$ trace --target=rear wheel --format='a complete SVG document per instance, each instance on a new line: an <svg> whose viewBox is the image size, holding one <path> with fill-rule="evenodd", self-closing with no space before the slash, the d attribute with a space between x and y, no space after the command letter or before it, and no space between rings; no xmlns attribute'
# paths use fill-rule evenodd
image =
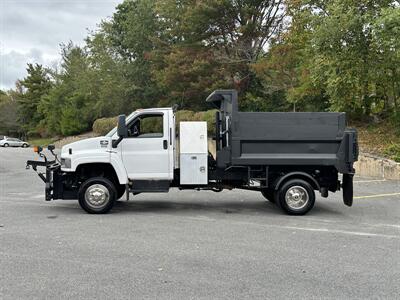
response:
<svg viewBox="0 0 400 300"><path fill-rule="evenodd" d="M352 206L353 202L353 175L351 174L343 174L342 185L343 194L343 198L344 204L350 207Z"/></svg>
<svg viewBox="0 0 400 300"><path fill-rule="evenodd" d="M277 203L287 214L294 215L303 215L309 212L313 207L315 203L315 195L313 187L307 182L301 179L293 179L288 181L281 186L277 192L276 197Z"/></svg>
<svg viewBox="0 0 400 300"><path fill-rule="evenodd" d="M9 147L9 145L10 144L6 143L5 142L4 147Z"/></svg>
<svg viewBox="0 0 400 300"><path fill-rule="evenodd" d="M261 192L265 199L266 198L269 202L274 203L275 203L274 191L270 189L262 189Z"/></svg>
<svg viewBox="0 0 400 300"><path fill-rule="evenodd" d="M27 148L28 146L28 144L23 144L22 146L23 148Z"/></svg>
<svg viewBox="0 0 400 300"><path fill-rule="evenodd" d="M106 178L102 177L95 177L87 180L82 184L78 192L78 197L80 206L87 212L93 214L103 214L109 212L113 206L117 196L117 192L115 186L111 181Z"/></svg>

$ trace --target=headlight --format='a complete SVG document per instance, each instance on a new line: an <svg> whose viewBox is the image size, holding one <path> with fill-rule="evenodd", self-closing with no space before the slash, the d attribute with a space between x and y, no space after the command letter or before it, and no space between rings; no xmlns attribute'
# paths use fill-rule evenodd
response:
<svg viewBox="0 0 400 300"><path fill-rule="evenodd" d="M69 158L61 158L61 166L65 168L71 168L71 159Z"/></svg>

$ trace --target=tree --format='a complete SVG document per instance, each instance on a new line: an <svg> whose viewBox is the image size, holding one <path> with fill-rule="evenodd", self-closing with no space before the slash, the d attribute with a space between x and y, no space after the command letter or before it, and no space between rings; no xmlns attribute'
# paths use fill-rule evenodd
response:
<svg viewBox="0 0 400 300"><path fill-rule="evenodd" d="M167 20L167 28L171 28L171 34L175 37L176 43L182 43L186 45L203 45L208 51L212 50L214 58L222 65L229 84L237 88L243 93L248 90L254 77L249 64L256 62L263 55L270 40L282 30L284 17L284 0L250 1L238 0L234 1L222 0L215 1L208 0L206 1L164 1L160 3L159 10L163 20Z"/></svg>
<svg viewBox="0 0 400 300"><path fill-rule="evenodd" d="M159 97L163 94L160 90L151 72L151 66L150 53L156 49L156 43L160 38L162 32L155 9L156 1L146 0L136 0L132 1L125 1L117 6L112 19L109 23L103 23L101 29L104 34L104 38L108 40L110 44L109 50L113 53L115 60L119 61L127 85L125 89L125 96L129 101L129 108L136 108L152 106L157 104Z"/></svg>
<svg viewBox="0 0 400 300"><path fill-rule="evenodd" d="M278 94L281 101L277 103L267 104L269 110L273 110L279 108L282 110L305 111L322 111L328 109L327 99L324 95L324 87L313 80L311 68L314 59L312 49L309 47L313 33L310 24L312 20L312 15L302 1L287 1L287 13L290 17L291 21L286 31L277 37L271 40L271 44L267 54L251 65L252 69L260 80L261 86L261 95L264 102L273 100Z"/></svg>
<svg viewBox="0 0 400 300"><path fill-rule="evenodd" d="M373 113L380 110L380 103L383 97L380 80L376 76L383 67L382 60L385 55L374 37L374 24L386 8L396 9L392 0L340 0L335 0L327 3L317 12L310 6L310 10L314 16L312 24L314 31L311 42L311 46L314 54L314 62L311 68L315 79L323 82L333 110L343 110L352 112L359 116L369 117Z"/></svg>
<svg viewBox="0 0 400 300"><path fill-rule="evenodd" d="M393 110L396 114L400 114L400 105L399 101L400 95L400 39L398 38L400 35L400 8L395 6L382 9L380 16L375 21L373 25L373 37L378 49L377 51L380 53L379 69L376 70L376 81L380 83L378 86L379 90L379 94L381 94L384 102L384 112L389 113Z"/></svg>
<svg viewBox="0 0 400 300"><path fill-rule="evenodd" d="M344 110L359 118L368 118L372 115L377 115L386 107L390 112L390 107L395 106L398 93L396 89L396 67L399 63L395 60L398 49L396 34L399 7L393 1L385 0L362 1L344 0L321 1L309 0L293 1L288 2L288 13L291 18L291 23L288 31L274 41L270 50L265 58L258 61L254 66L257 74L263 78L263 83L267 91L275 89L286 91L288 101L304 109L315 109Z"/></svg>
<svg viewBox="0 0 400 300"><path fill-rule="evenodd" d="M98 90L92 75L93 71L90 65L87 52L80 47L76 46L72 43L62 46L62 56L61 71L54 73L55 82L53 87L49 94L42 98L39 108L40 112L46 117L42 121L41 125L51 132L51 134L56 134L69 135L79 133L90 128L95 119L101 116L97 106Z"/></svg>
<svg viewBox="0 0 400 300"><path fill-rule="evenodd" d="M192 107L196 109L205 108L204 100L205 94L215 87L224 88L237 88L241 94L242 104L247 103L245 98L250 90L254 93L259 94L256 90L260 85L250 65L264 55L270 39L278 34L283 29L284 9L284 1L229 1L225 0L209 1L181 0L183 1L166 0L168 1L157 1L156 7L159 23L162 32L156 39L159 43L156 49L152 51L154 63L153 72L160 81L167 97L179 103L184 103L186 108Z"/></svg>
<svg viewBox="0 0 400 300"><path fill-rule="evenodd" d="M17 103L10 94L0 90L0 134L5 135L15 134L19 134L21 131L20 125L17 120Z"/></svg>
<svg viewBox="0 0 400 300"><path fill-rule="evenodd" d="M166 92L166 96L160 98L159 105L165 106L179 103L180 109L203 110L207 108L207 103L203 100L215 89L228 87L224 77L223 68L215 57L213 52L201 46L194 47L174 46L171 49L169 54L163 57L162 67L155 64L153 67L153 73L157 81L160 88Z"/></svg>
<svg viewBox="0 0 400 300"><path fill-rule="evenodd" d="M35 132L40 121L43 119L44 115L38 110L38 106L42 98L48 94L52 86L52 84L49 75L49 70L38 64L28 64L27 71L28 75L22 80L17 83L20 93L17 95L19 120L22 124L22 128L29 133Z"/></svg>

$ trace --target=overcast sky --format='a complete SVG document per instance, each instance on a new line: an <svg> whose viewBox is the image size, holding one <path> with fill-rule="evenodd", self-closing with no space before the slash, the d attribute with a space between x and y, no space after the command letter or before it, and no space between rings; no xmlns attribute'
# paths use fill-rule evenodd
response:
<svg viewBox="0 0 400 300"><path fill-rule="evenodd" d="M94 30L101 20L112 16L115 6L123 0L0 0L0 89L8 89L14 87L15 81L26 76L26 66L27 62L44 64L51 67L60 59L60 44L71 40L77 44L83 44L83 39L87 36L88 30Z"/></svg>

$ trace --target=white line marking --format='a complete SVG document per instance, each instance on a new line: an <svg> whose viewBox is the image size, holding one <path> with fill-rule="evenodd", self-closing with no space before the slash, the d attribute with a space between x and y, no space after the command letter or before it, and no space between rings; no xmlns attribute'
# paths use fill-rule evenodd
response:
<svg viewBox="0 0 400 300"><path fill-rule="evenodd" d="M371 226L382 227L390 227L400 229L400 225L392 224L367 224Z"/></svg>
<svg viewBox="0 0 400 300"><path fill-rule="evenodd" d="M354 181L354 183L365 183L380 182L384 182L388 180L384 179L380 179L378 180L364 180Z"/></svg>
<svg viewBox="0 0 400 300"><path fill-rule="evenodd" d="M400 235L392 235L376 233L350 231L334 229L322 228L300 227L269 224L264 224L254 223L242 221L234 221L233 224L251 225L249 226L265 227L283 229L297 230L304 231L318 232L327 233L332 233L349 235L366 237L377 237L393 239L400 239ZM214 221L224 222L224 220L220 220L209 218L187 217L189 219L200 221L210 222Z"/></svg>
<svg viewBox="0 0 400 300"><path fill-rule="evenodd" d="M360 232L350 231L332 229L322 228L308 228L304 227L284 226L275 226L273 227L278 227L296 230L311 231L317 232L336 233L344 234L348 235L365 236L373 236L389 238L396 238L396 239L400 238L400 236L375 233Z"/></svg>
<svg viewBox="0 0 400 300"><path fill-rule="evenodd" d="M29 195L29 193L27 192L11 192L7 194L12 195L17 195L18 196Z"/></svg>
<svg viewBox="0 0 400 300"><path fill-rule="evenodd" d="M400 193L391 193L387 194L378 194L374 195L358 196L354 197L354 199L358 199L373 198L382 197L395 196L400 195Z"/></svg>

